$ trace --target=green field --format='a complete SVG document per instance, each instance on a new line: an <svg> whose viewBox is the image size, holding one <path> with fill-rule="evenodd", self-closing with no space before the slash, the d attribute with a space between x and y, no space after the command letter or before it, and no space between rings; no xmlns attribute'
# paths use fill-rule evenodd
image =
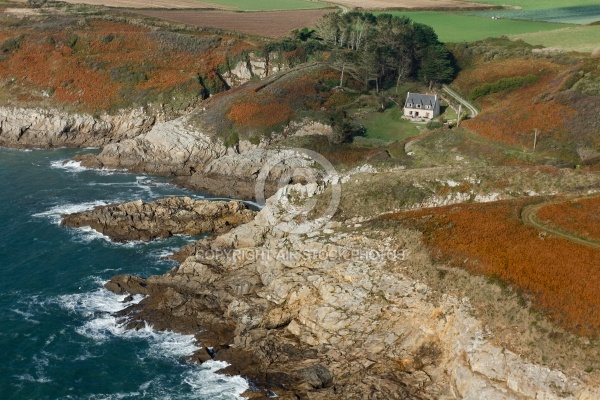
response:
<svg viewBox="0 0 600 400"><path fill-rule="evenodd" d="M600 20L600 5L586 6L570 7L550 9L520 10L500 10L470 13L473 15L491 18L493 16L503 19L538 21L577 24L589 24Z"/></svg>
<svg viewBox="0 0 600 400"><path fill-rule="evenodd" d="M474 2L501 6L506 5L530 10L535 9L546 9L570 7L587 6L596 6L599 4L598 0L470 0Z"/></svg>
<svg viewBox="0 0 600 400"><path fill-rule="evenodd" d="M216 4L227 6L242 11L257 11L280 10L314 9L327 7L331 5L315 1L301 0L206 0L206 2Z"/></svg>
<svg viewBox="0 0 600 400"><path fill-rule="evenodd" d="M561 49L567 51L591 52L600 47L600 25L593 26L573 26L558 30L510 36L511 39L521 39L530 44Z"/></svg>
<svg viewBox="0 0 600 400"><path fill-rule="evenodd" d="M401 16L405 16L417 22L425 24L434 28L438 36L442 42L467 42L479 40L489 37L496 37L554 30L564 28L569 25L555 23L524 21L518 21L486 18L470 15L461 14L450 12L428 12L393 12L390 14Z"/></svg>
<svg viewBox="0 0 600 400"><path fill-rule="evenodd" d="M372 139L379 139L387 142L400 141L415 135L419 134L418 125L406 120L401 119L402 113L402 108L394 106L382 113L375 113L371 114L366 118L359 121L366 129L366 137Z"/></svg>

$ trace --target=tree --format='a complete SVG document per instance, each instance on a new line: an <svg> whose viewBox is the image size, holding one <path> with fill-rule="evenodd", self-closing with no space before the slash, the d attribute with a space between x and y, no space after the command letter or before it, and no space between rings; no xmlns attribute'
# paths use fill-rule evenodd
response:
<svg viewBox="0 0 600 400"><path fill-rule="evenodd" d="M395 84L397 88L402 80L412 77L428 81L444 82L452 79L456 72L448 51L439 41L435 32L431 27L413 22L405 17L398 17L388 14L375 15L368 13L353 12L345 14L327 14L316 24L316 32L319 38L331 48L333 53L331 59L334 67L340 70L340 86L343 86L344 74L349 74L361 81L368 89L373 83L377 92L387 84Z"/></svg>

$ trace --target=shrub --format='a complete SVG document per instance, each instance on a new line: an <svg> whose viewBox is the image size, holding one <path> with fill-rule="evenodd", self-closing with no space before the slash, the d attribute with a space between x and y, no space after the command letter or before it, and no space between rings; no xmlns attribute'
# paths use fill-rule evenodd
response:
<svg viewBox="0 0 600 400"><path fill-rule="evenodd" d="M426 124L426 128L431 130L436 129L443 127L443 122L442 122L438 120L431 120Z"/></svg>
<svg viewBox="0 0 600 400"><path fill-rule="evenodd" d="M12 37L5 40L0 44L0 53L5 54L10 53L20 48L22 43L24 39L24 35L19 35L21 36Z"/></svg>
<svg viewBox="0 0 600 400"><path fill-rule="evenodd" d="M482 85L475 87L471 93L471 96L473 100L486 95L517 88L527 84L536 82L538 79L537 75L529 74L529 75L506 78L504 78L492 83L486 83Z"/></svg>
<svg viewBox="0 0 600 400"><path fill-rule="evenodd" d="M189 34L185 34L176 32L162 31L151 32L151 37L158 42L161 50L166 51L185 52L195 54L202 53L219 43L220 39L218 36L214 35L202 37Z"/></svg>

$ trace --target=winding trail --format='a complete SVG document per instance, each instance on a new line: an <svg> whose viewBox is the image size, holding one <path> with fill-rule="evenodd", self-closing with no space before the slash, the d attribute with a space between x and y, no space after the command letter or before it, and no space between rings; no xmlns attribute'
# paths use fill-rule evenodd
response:
<svg viewBox="0 0 600 400"><path fill-rule="evenodd" d="M457 93L446 85L442 85L443 90L447 93L457 101L463 105L468 109L470 113L470 117L473 118L477 116L479 112L478 111L473 105L463 98Z"/></svg>
<svg viewBox="0 0 600 400"><path fill-rule="evenodd" d="M562 199L558 201L549 201L530 205L523 208L521 212L521 220L526 224L534 227L539 230L585 246L592 247L596 249L600 249L600 242L591 239L578 236L574 234L540 222L536 217L538 210L546 205L586 198L590 196L581 196L564 200Z"/></svg>

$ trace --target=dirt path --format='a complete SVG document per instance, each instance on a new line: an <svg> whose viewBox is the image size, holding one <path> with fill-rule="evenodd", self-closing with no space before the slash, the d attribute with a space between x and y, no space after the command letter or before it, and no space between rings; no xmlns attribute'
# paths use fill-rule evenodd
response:
<svg viewBox="0 0 600 400"><path fill-rule="evenodd" d="M454 91L447 86L448 85L443 85L443 90L447 93L457 101L463 105L468 109L470 113L470 117L473 118L478 115L478 112L476 108L466 100L459 95Z"/></svg>
<svg viewBox="0 0 600 400"><path fill-rule="evenodd" d="M555 227L541 223L536 217L537 212L540 208L549 204L584 198L587 196L582 196L565 200L544 202L527 206L521 211L521 220L526 224L534 227L542 231L568 240L582 245L600 249L600 242L590 239L581 237L569 232L561 230Z"/></svg>

